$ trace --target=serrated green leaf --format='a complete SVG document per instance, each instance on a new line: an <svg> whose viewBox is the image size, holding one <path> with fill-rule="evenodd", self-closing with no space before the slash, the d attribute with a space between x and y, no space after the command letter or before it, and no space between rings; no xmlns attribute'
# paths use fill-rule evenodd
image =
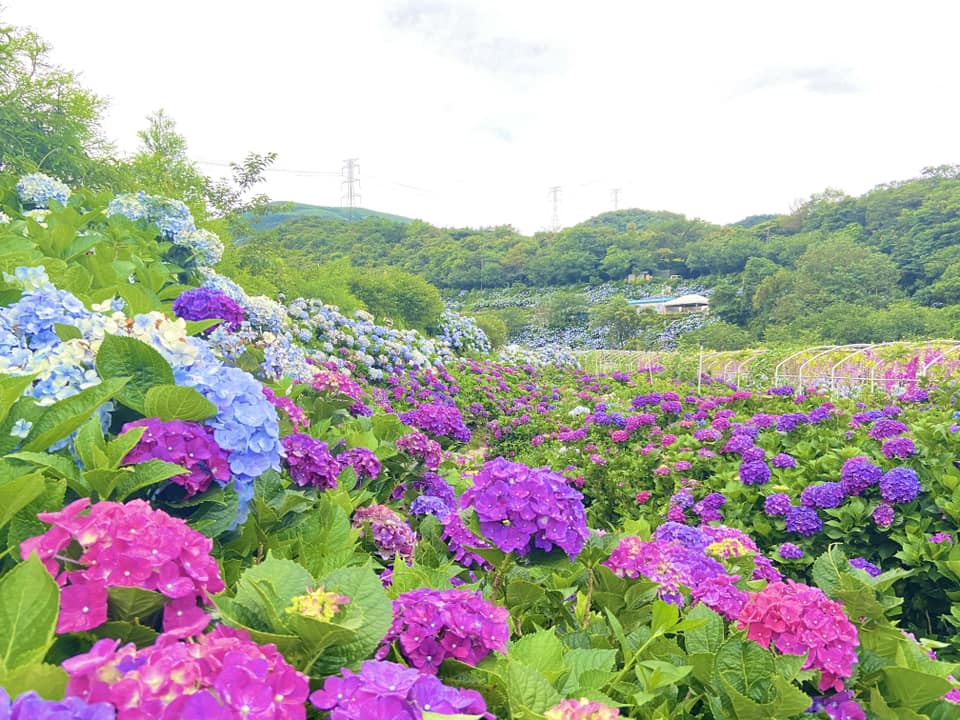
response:
<svg viewBox="0 0 960 720"><path fill-rule="evenodd" d="M118 621L133 622L138 621L142 624L150 624L154 618L163 608L170 599L160 593L136 587L115 587L108 588L108 619Z"/></svg>
<svg viewBox="0 0 960 720"><path fill-rule="evenodd" d="M8 673L0 671L0 685L7 693L9 697L14 698L28 691L34 691L41 697L48 700L58 700L62 698L68 679L67 673L59 666L42 663L33 663L18 668Z"/></svg>
<svg viewBox="0 0 960 720"><path fill-rule="evenodd" d="M952 684L945 679L907 668L898 666L884 669L883 673L887 691L885 695L886 699L896 704L913 710L918 711L926 705L940 698L953 688Z"/></svg>
<svg viewBox="0 0 960 720"><path fill-rule="evenodd" d="M542 673L549 679L558 676L562 670L562 661L564 650L563 644L557 637L554 630L550 629L524 635L510 645L508 654L512 660L522 663Z"/></svg>
<svg viewBox="0 0 960 720"><path fill-rule="evenodd" d="M99 407L119 393L128 382L127 378L116 377L108 379L97 385L85 389L76 394L43 409L34 424L24 442L22 449L26 451L44 451L83 425Z"/></svg>
<svg viewBox="0 0 960 720"><path fill-rule="evenodd" d="M849 573L850 567L846 556L838 545L833 545L827 552L820 555L814 563L812 573L814 581L824 592L828 597L835 598L840 589L841 574Z"/></svg>
<svg viewBox="0 0 960 720"><path fill-rule="evenodd" d="M16 566L0 579L0 672L8 673L21 667L42 662L53 641L59 612L60 590L53 578L34 553L26 560Z"/></svg>
<svg viewBox="0 0 960 720"><path fill-rule="evenodd" d="M687 614L687 619L701 619L705 621L704 625L685 631L683 637L686 650L689 654L702 653L715 654L723 644L725 633L725 623L719 614L701 603L694 606Z"/></svg>
<svg viewBox="0 0 960 720"><path fill-rule="evenodd" d="M156 385L148 390L145 396L144 407L144 414L148 417L156 417L163 421L177 420L199 422L217 414L217 407L194 388L174 385Z"/></svg>
<svg viewBox="0 0 960 720"><path fill-rule="evenodd" d="M5 527L15 515L43 493L45 487L43 481L43 473L39 471L0 481L0 528Z"/></svg>
<svg viewBox="0 0 960 720"><path fill-rule="evenodd" d="M116 485L114 495L118 501L124 501L132 494L144 488L152 486L176 476L186 474L186 470L178 465L156 459L152 459L128 468L130 471L121 476Z"/></svg>
<svg viewBox="0 0 960 720"><path fill-rule="evenodd" d="M529 718L531 713L542 713L560 701L562 697L541 673L526 665L510 661L507 666L505 676L507 695L511 711L511 718Z"/></svg>
<svg viewBox="0 0 960 720"><path fill-rule="evenodd" d="M771 679L775 676L776 666L771 652L754 642L745 640L740 633L726 640L716 654L714 668L715 679L712 684L716 687L723 687L728 683L737 691L755 702L763 704L770 702L772 690Z"/></svg>
<svg viewBox="0 0 960 720"><path fill-rule="evenodd" d="M159 352L137 338L107 334L104 338L96 357L96 368L102 378L128 378L129 380L117 395L117 400L144 415L146 393L156 385L175 385L173 372L170 366Z"/></svg>

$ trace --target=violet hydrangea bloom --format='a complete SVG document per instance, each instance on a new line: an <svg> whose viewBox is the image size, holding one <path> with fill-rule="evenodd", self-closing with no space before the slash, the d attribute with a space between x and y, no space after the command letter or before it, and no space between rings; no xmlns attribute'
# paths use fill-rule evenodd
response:
<svg viewBox="0 0 960 720"><path fill-rule="evenodd" d="M815 509L804 506L796 506L790 508L785 515L786 528L788 532L796 533L805 536L810 536L815 534L821 530L823 526L822 521Z"/></svg>
<svg viewBox="0 0 960 720"><path fill-rule="evenodd" d="M207 331L211 331L222 325L229 330L238 330L244 319L243 309L236 301L220 291L204 287L199 287L185 291L178 296L172 307L174 314L181 318L191 321L200 321L210 319L219 319L224 321L212 326Z"/></svg>
<svg viewBox="0 0 960 720"><path fill-rule="evenodd" d="M349 466L353 467L359 479L371 479L375 478L380 474L382 467L381 462L372 451L362 447L355 447L347 450L336 456L336 460L340 462L343 466Z"/></svg>
<svg viewBox="0 0 960 720"><path fill-rule="evenodd" d="M147 418L125 424L121 430L122 434L133 428L142 427L147 428L136 445L123 460L123 464L134 464L156 459L182 466L187 472L171 477L170 481L183 487L188 497L206 491L214 480L222 487L230 481L229 454L216 443L213 430L197 423L177 420L163 421L156 418Z"/></svg>
<svg viewBox="0 0 960 720"><path fill-rule="evenodd" d="M808 486L801 491L801 504L808 507L815 508L835 508L840 506L844 499L844 495L841 484L836 482L826 482Z"/></svg>
<svg viewBox="0 0 960 720"><path fill-rule="evenodd" d="M738 628L747 630L747 638L768 649L772 644L781 653L807 656L802 669L820 670L818 688L822 691L829 689L843 690L843 678L851 677L853 664L857 661L856 648L859 644L857 632L845 613L842 605L830 599L818 588L789 580L785 583L775 581L759 592L749 594L750 598L738 617Z"/></svg>
<svg viewBox="0 0 960 720"><path fill-rule="evenodd" d="M786 560L801 559L804 555L803 550L795 544L787 542L783 542L778 549L778 555L782 558Z"/></svg>
<svg viewBox="0 0 960 720"><path fill-rule="evenodd" d="M435 437L448 437L459 442L466 443L471 440L471 433L464 423L460 410L454 405L449 405L438 403L423 403L413 410L403 413L399 417L403 423L424 431Z"/></svg>
<svg viewBox="0 0 960 720"><path fill-rule="evenodd" d="M863 570L873 577L875 577L881 574L881 569L876 565L861 557L849 559L849 563L852 567Z"/></svg>
<svg viewBox="0 0 960 720"><path fill-rule="evenodd" d="M797 465L796 459L788 453L778 453L771 461L772 467L783 469L795 468Z"/></svg>
<svg viewBox="0 0 960 720"><path fill-rule="evenodd" d="M117 720L140 720L144 718L163 720L251 720L255 718L278 720L303 720L309 688L307 677L289 665L273 644L259 645L253 642L246 631L220 626L188 643L162 634L153 645L138 649L133 643L120 647L120 640L100 639L87 653L70 658L62 664L70 677L65 694L91 702L109 702L117 709Z"/></svg>
<svg viewBox="0 0 960 720"><path fill-rule="evenodd" d="M338 477L342 469L341 462L330 453L326 442L302 433L296 433L284 437L281 442L286 455L285 462L295 483L302 487L307 486L322 489L330 489L336 487Z"/></svg>
<svg viewBox="0 0 960 720"><path fill-rule="evenodd" d="M831 720L866 720L865 712L858 702L853 698L853 691L838 692L831 696L815 697L811 706L806 712L810 713L825 712Z"/></svg>
<svg viewBox="0 0 960 720"><path fill-rule="evenodd" d="M57 632L66 632L92 629L106 621L107 592L109 587L136 587L158 592L170 600L164 608L163 627L168 634L186 636L201 632L209 622L209 617L199 605L209 604L209 596L225 589L218 566L211 554L213 540L190 528L183 520L154 509L144 500L134 500L125 504L103 501L91 506L89 498L81 498L60 511L37 514L40 520L54 526L45 533L22 541L21 552L24 557L35 551L61 587L61 604ZM61 563L73 547L80 551L61 568ZM90 506L87 516L80 514Z"/></svg>
<svg viewBox="0 0 960 720"><path fill-rule="evenodd" d="M563 477L547 468L531 468L521 463L514 463L502 458L496 458L485 464L475 476L473 486L463 493L461 500L462 508L473 507L478 515L481 532L503 552L515 551L525 556L535 547L549 552L557 545L572 558L579 554L589 535L581 493L567 485Z"/></svg>
<svg viewBox="0 0 960 720"><path fill-rule="evenodd" d="M494 650L505 653L509 636L508 611L483 599L479 592L456 589L442 590L420 588L399 595L393 603L394 620L377 653L379 660L386 657L392 644L396 641L405 659L414 667L424 672L435 673L444 659L452 658L469 665L475 665Z"/></svg>
<svg viewBox="0 0 960 720"><path fill-rule="evenodd" d="M764 484L768 482L771 476L771 471L768 465L762 460L756 460L741 463L739 467L739 474L742 484L749 485Z"/></svg>
<svg viewBox="0 0 960 720"><path fill-rule="evenodd" d="M766 497L764 505L764 512L770 516L785 516L792 505L790 498L786 493L775 493Z"/></svg>
<svg viewBox="0 0 960 720"><path fill-rule="evenodd" d="M405 521L391 509L383 505L372 504L355 509L352 521L352 526L361 528L369 526L373 541L377 549L377 553L382 560L392 560L396 554L409 563L412 559L417 536Z"/></svg>
<svg viewBox="0 0 960 720"><path fill-rule="evenodd" d="M90 704L77 697L68 697L62 700L45 700L32 691L22 694L12 702L4 689L0 687L0 720L115 720L116 713L112 705L102 702Z"/></svg>
<svg viewBox="0 0 960 720"><path fill-rule="evenodd" d="M433 675L427 675L395 663L384 661L365 661L357 674L343 667L342 677L330 676L324 682L323 687L310 695L310 702L314 707L328 712L330 720L420 720L424 711L445 714L463 714L482 715L487 712L485 703L478 691L457 689L445 685Z"/></svg>
<svg viewBox="0 0 960 720"><path fill-rule="evenodd" d="M864 456L856 456L847 460L841 468L841 487L846 496L858 496L868 488L878 483L883 473L881 469Z"/></svg>
<svg viewBox="0 0 960 720"><path fill-rule="evenodd" d="M438 443L419 431L414 431L398 438L395 442L396 447L414 457L420 459L429 470L436 470L442 460L442 449Z"/></svg>
<svg viewBox="0 0 960 720"><path fill-rule="evenodd" d="M915 471L905 467L895 467L884 474L879 482L880 492L884 500L889 503L906 503L915 499L919 494L922 488Z"/></svg>

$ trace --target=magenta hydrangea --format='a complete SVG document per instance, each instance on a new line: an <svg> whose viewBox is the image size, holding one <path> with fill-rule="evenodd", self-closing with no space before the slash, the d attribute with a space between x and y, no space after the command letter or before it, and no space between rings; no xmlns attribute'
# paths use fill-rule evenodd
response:
<svg viewBox="0 0 960 720"><path fill-rule="evenodd" d="M103 639L96 642L89 652L64 660L63 667L69 675L66 694L91 703L111 703L117 710L117 720L304 720L309 689L308 678L289 665L273 644L259 645L251 640L247 631L220 626L188 643L169 635L161 635L153 645L139 649L132 643L122 646L116 639Z"/></svg>
<svg viewBox="0 0 960 720"><path fill-rule="evenodd" d="M421 588L399 595L393 603L394 620L377 654L378 659L384 659L389 652L391 643L395 643L408 663L421 671L435 673L444 659L451 658L470 665L475 665L494 650L505 654L509 637L508 611L483 599L479 592L458 589L438 590Z"/></svg>
<svg viewBox="0 0 960 720"><path fill-rule="evenodd" d="M462 443L468 443L471 438L471 433L464 423L461 412L456 406L438 403L423 403L413 410L403 413L399 416L402 422L418 429L426 432L435 437L452 439Z"/></svg>
<svg viewBox="0 0 960 720"><path fill-rule="evenodd" d="M376 547L378 556L384 560L392 560L397 553L404 560L408 562L412 560L416 539L415 533L405 521L391 509L383 505L377 504L357 508L354 512L352 522L353 527L364 528L369 527L373 542Z"/></svg>
<svg viewBox="0 0 960 720"><path fill-rule="evenodd" d="M283 412L292 424L294 431L298 433L310 426L310 421L303 409L296 405L294 401L289 397L282 395L278 395L270 388L264 385L263 390L263 394L272 405Z"/></svg>
<svg viewBox="0 0 960 720"><path fill-rule="evenodd" d="M340 461L329 451L327 443L303 433L295 433L284 437L281 441L286 456L284 461L294 482L301 487L313 487L321 489L330 489L336 487L338 477L342 469Z"/></svg>
<svg viewBox="0 0 960 720"><path fill-rule="evenodd" d="M828 689L843 690L843 679L851 676L853 664L857 661L856 648L859 642L856 629L845 614L842 605L830 599L818 588L789 580L785 582L773 582L759 592L751 593L737 620L739 629L747 629L747 638L768 649L772 644L780 653L807 656L802 669L814 669L820 672L818 687L822 692Z"/></svg>
<svg viewBox="0 0 960 720"><path fill-rule="evenodd" d="M599 701L591 701L586 698L578 699L565 699L544 712L544 717L548 720L614 720L619 717L619 709L611 707Z"/></svg>
<svg viewBox="0 0 960 720"><path fill-rule="evenodd" d="M557 545L572 558L579 554L589 535L581 493L568 485L564 477L548 468L531 468L521 463L513 463L501 457L487 462L474 477L474 485L461 495L461 507L475 509L483 535L504 553L514 551L523 556L535 548L550 552Z"/></svg>
<svg viewBox="0 0 960 720"><path fill-rule="evenodd" d="M184 474L173 476L170 481L183 487L188 497L206 491L214 481L224 487L230 480L229 453L218 445L212 429L197 423L178 420L162 421L156 418L147 418L128 423L123 426L121 432L140 427L146 428L138 442L123 460L124 464L134 464L156 459L182 466L187 470Z"/></svg>
<svg viewBox="0 0 960 720"><path fill-rule="evenodd" d="M343 466L348 466L353 467L359 479L372 479L377 477L380 473L382 469L382 464L373 451L361 447L355 447L347 450L336 456L336 460Z"/></svg>
<svg viewBox="0 0 960 720"><path fill-rule="evenodd" d="M358 674L344 667L341 676L327 677L322 688L309 695L312 706L329 713L329 720L422 720L424 712L454 715L485 715L486 706L482 696L475 690L453 688L445 685L436 677L392 662L371 660L364 662Z"/></svg>
<svg viewBox="0 0 960 720"><path fill-rule="evenodd" d="M442 449L438 443L419 431L414 431L398 438L395 442L396 448L422 461L429 470L437 470L442 460Z"/></svg>
<svg viewBox="0 0 960 720"><path fill-rule="evenodd" d="M180 294L174 302L172 308L175 315L188 321L200 321L210 319L219 319L225 322L212 326L208 330L212 330L222 325L230 330L237 330L244 320L244 313L242 307L230 297L220 291L204 287L200 287L187 290Z"/></svg>
<svg viewBox="0 0 960 720"><path fill-rule="evenodd" d="M218 565L210 553L214 541L160 510L155 510L144 500L134 500L125 504L103 501L90 506L90 498L81 498L58 512L40 513L37 518L53 526L46 533L26 539L20 546L24 557L35 551L61 587L61 605L57 632L88 630L106 622L108 589L112 587L136 587L156 592L167 598L162 621L164 631L181 637L200 633L209 624L209 617L202 607L210 603L210 596L224 589Z"/></svg>

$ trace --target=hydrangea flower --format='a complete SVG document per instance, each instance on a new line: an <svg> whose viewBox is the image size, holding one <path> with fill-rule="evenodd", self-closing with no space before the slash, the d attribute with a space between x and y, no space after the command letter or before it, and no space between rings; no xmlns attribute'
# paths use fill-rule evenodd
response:
<svg viewBox="0 0 960 720"><path fill-rule="evenodd" d="M437 442L429 438L423 432L415 431L398 438L395 442L396 447L414 457L421 459L426 467L430 470L436 470L442 460L442 449Z"/></svg>
<svg viewBox="0 0 960 720"><path fill-rule="evenodd" d="M521 555L526 555L535 547L548 552L557 545L572 558L578 555L589 535L581 493L568 485L563 477L547 468L531 468L521 463L513 463L501 457L487 462L474 478L474 485L461 495L461 506L475 508L482 533L503 552L515 551Z"/></svg>
<svg viewBox="0 0 960 720"><path fill-rule="evenodd" d="M778 547L778 555L782 558L786 560L801 559L804 555L803 550L793 543L785 542Z"/></svg>
<svg viewBox="0 0 960 720"><path fill-rule="evenodd" d="M305 594L293 597L290 606L285 610L289 614L300 615L323 621L331 621L338 613L341 606L350 602L349 598L334 592L326 592L322 585L312 590L308 588Z"/></svg>
<svg viewBox="0 0 960 720"><path fill-rule="evenodd" d="M800 499L802 505L813 508L834 508L838 507L842 504L845 497L840 483L834 482L826 482L808 486L802 490Z"/></svg>
<svg viewBox="0 0 960 720"><path fill-rule="evenodd" d="M509 636L508 611L483 599L479 592L455 589L439 591L426 588L419 588L399 595L393 603L394 620L376 656L380 659L387 657L391 643L397 642L405 659L418 670L435 673L444 659L452 658L473 666L494 650L505 653Z"/></svg>
<svg viewBox="0 0 960 720"><path fill-rule="evenodd" d="M355 447L347 450L336 456L336 460L340 462L342 466L348 466L353 467L359 479L372 479L377 477L380 473L382 469L382 464L373 451L362 447Z"/></svg>
<svg viewBox="0 0 960 720"><path fill-rule="evenodd" d="M369 526L373 541L377 549L377 553L382 560L392 560L396 554L409 563L412 559L417 536L405 521L390 508L379 504L372 504L358 508L353 513L352 526L362 528Z"/></svg>
<svg viewBox="0 0 960 720"><path fill-rule="evenodd" d="M822 521L815 509L804 506L795 506L788 509L785 516L786 528L788 532L796 533L805 536L810 536L815 534L821 530L823 526Z"/></svg>
<svg viewBox="0 0 960 720"><path fill-rule="evenodd" d="M795 468L797 465L796 459L788 453L779 453L770 461L774 468L785 469Z"/></svg>
<svg viewBox="0 0 960 720"><path fill-rule="evenodd" d="M895 467L884 474L879 482L880 492L884 500L889 503L906 503L915 499L919 494L922 488L915 471L905 467Z"/></svg>
<svg viewBox="0 0 960 720"><path fill-rule="evenodd" d="M209 596L225 589L217 563L211 556L212 540L187 526L183 520L154 509L144 500L134 500L125 504L103 501L90 506L90 498L80 498L61 511L37 514L39 519L54 526L45 533L22 541L21 552L24 558L35 551L61 587L61 605L57 632L66 632L91 629L106 621L108 587L136 587L158 592L170 600L164 609L163 626L168 633L184 636L201 632L210 620L199 605L209 604ZM78 556L67 559L72 547L80 548ZM89 507L89 514L81 514Z"/></svg>
<svg viewBox="0 0 960 720"><path fill-rule="evenodd" d="M214 480L222 487L230 481L229 454L217 445L212 429L196 423L177 420L163 421L156 418L148 418L125 424L122 428L122 434L133 428L144 427L145 431L137 443L124 459L124 464L136 464L152 459L158 459L185 467L186 473L172 477L170 481L183 487L188 497L206 491Z"/></svg>
<svg viewBox="0 0 960 720"><path fill-rule="evenodd" d="M762 460L742 462L739 468L739 474L741 482L746 485L764 484L768 482L771 476L771 471L768 465Z"/></svg>
<svg viewBox="0 0 960 720"><path fill-rule="evenodd" d="M162 634L153 645L139 649L132 643L123 646L115 639L99 639L87 653L70 658L62 663L69 676L66 694L91 703L108 701L117 709L117 720L141 720L148 717L163 720L303 720L309 691L308 678L289 665L273 644L259 645L251 641L247 631L220 626L188 643Z"/></svg>
<svg viewBox="0 0 960 720"><path fill-rule="evenodd" d="M464 690L448 687L435 677L395 663L383 661L365 661L357 674L343 667L341 677L331 676L324 681L323 687L310 695L310 701L314 707L328 712L330 720L421 720L423 712L456 715L482 715L486 713L486 705L481 695L476 690Z"/></svg>
<svg viewBox="0 0 960 720"><path fill-rule="evenodd" d="M454 405L448 405L437 403L423 403L415 409L401 414L400 418L403 423L424 431L436 437L447 437L462 443L468 443L471 438L471 433L464 423L460 410Z"/></svg>
<svg viewBox="0 0 960 720"><path fill-rule="evenodd" d="M336 488L338 477L343 468L340 461L331 454L326 442L302 433L296 433L284 437L281 441L285 454L285 463L294 482L301 487L306 486L322 489Z"/></svg>
<svg viewBox="0 0 960 720"><path fill-rule="evenodd" d="M792 504L789 496L784 493L775 493L766 497L764 504L764 512L770 516L785 516L789 510Z"/></svg>
<svg viewBox="0 0 960 720"><path fill-rule="evenodd" d="M878 505L874 510L871 516L876 525L881 528L888 528L895 521L895 512L893 506L884 502Z"/></svg>
<svg viewBox="0 0 960 720"><path fill-rule="evenodd" d="M878 483L883 473L881 469L864 456L856 456L847 460L841 468L841 486L845 496L858 496L870 487Z"/></svg>
<svg viewBox="0 0 960 720"><path fill-rule="evenodd" d="M610 707L598 701L590 701L586 698L578 699L565 699L544 712L545 720L613 720L619 717L619 709Z"/></svg>
<svg viewBox="0 0 960 720"><path fill-rule="evenodd" d="M211 331L222 325L231 331L239 328L244 319L243 309L233 299L221 292L203 287L187 290L180 294L174 302L172 309L177 316L189 321L200 321L210 319L220 319L224 321L207 329Z"/></svg>
<svg viewBox="0 0 960 720"><path fill-rule="evenodd" d="M852 567L863 570L873 577L880 575L882 571L878 566L861 557L849 559L849 563Z"/></svg>
<svg viewBox="0 0 960 720"><path fill-rule="evenodd" d="M859 643L856 629L849 620L840 604L828 598L820 589L789 580L785 583L775 581L759 592L751 593L737 620L738 628L747 630L747 637L768 649L772 644L780 653L807 656L802 669L820 670L818 688L822 691L829 689L843 690L843 679L852 675L852 666L857 661L856 648Z"/></svg>
<svg viewBox="0 0 960 720"><path fill-rule="evenodd" d="M21 176L16 186L16 190L22 203L31 205L36 208L47 208L51 199L65 205L71 193L68 186L56 179L41 173L34 173Z"/></svg>
<svg viewBox="0 0 960 720"><path fill-rule="evenodd" d="M112 705L104 702L89 704L79 698L69 697L62 700L45 700L32 691L22 694L12 702L4 689L0 687L0 720L115 720L116 713Z"/></svg>

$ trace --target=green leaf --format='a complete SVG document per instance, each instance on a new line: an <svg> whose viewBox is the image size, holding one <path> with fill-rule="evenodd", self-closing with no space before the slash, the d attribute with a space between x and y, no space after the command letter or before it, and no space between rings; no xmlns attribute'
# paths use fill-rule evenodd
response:
<svg viewBox="0 0 960 720"><path fill-rule="evenodd" d="M704 625L685 632L683 636L687 653L691 654L698 653L704 653L715 654L723 644L725 632L725 624L720 615L701 603L693 607L687 614L687 619L702 619L706 621Z"/></svg>
<svg viewBox="0 0 960 720"><path fill-rule="evenodd" d="M102 378L129 378L129 382L117 396L118 401L144 415L146 393L154 386L175 384L172 368L158 351L136 338L107 334L104 339L96 357L96 367Z"/></svg>
<svg viewBox="0 0 960 720"><path fill-rule="evenodd" d="M664 687L678 683L694 669L692 665L677 665L663 660L648 660L638 662L634 672L647 691L657 690Z"/></svg>
<svg viewBox="0 0 960 720"><path fill-rule="evenodd" d="M678 624L679 620L679 608L674 604L665 602L661 600L656 600L653 605L652 618L652 631L656 634L662 634L668 632Z"/></svg>
<svg viewBox="0 0 960 720"><path fill-rule="evenodd" d="M48 700L57 700L62 698L68 679L67 673L59 666L41 663L33 663L18 668L8 673L0 671L0 685L12 699L25 692L33 690L41 697Z"/></svg>
<svg viewBox="0 0 960 720"><path fill-rule="evenodd" d="M99 418L95 417L91 419L82 426L75 437L74 445L84 467L89 469L97 466L99 457L106 457L106 443L104 439L102 427ZM100 455L95 454L95 450L100 451Z"/></svg>
<svg viewBox="0 0 960 720"><path fill-rule="evenodd" d="M108 618L111 620L131 622L137 621L149 625L155 617L162 609L170 599L160 593L135 587L109 587L108 592Z"/></svg>
<svg viewBox="0 0 960 720"><path fill-rule="evenodd" d="M109 464L109 468L118 468L122 464L124 459L137 444L146 431L147 427L135 427L128 430L119 435L113 440L106 444L105 451Z"/></svg>
<svg viewBox="0 0 960 720"><path fill-rule="evenodd" d="M45 489L42 472L36 472L0 481L0 528L4 527L18 512L42 494Z"/></svg>
<svg viewBox="0 0 960 720"><path fill-rule="evenodd" d="M810 698L804 693L782 678L777 677L772 680L775 691L774 699L766 703L759 703L742 694L728 682L724 679L724 690L729 697L735 713L737 720L788 720L805 711L811 704Z"/></svg>
<svg viewBox="0 0 960 720"><path fill-rule="evenodd" d="M563 644L557 637L553 629L541 630L531 634L526 634L510 645L509 654L511 660L521 662L530 667L541 672L549 679L551 675L558 676L562 669L562 661L564 648Z"/></svg>
<svg viewBox="0 0 960 720"><path fill-rule="evenodd" d="M883 673L888 690L885 694L886 699L901 706L918 711L926 705L938 699L948 692L953 688L952 684L945 679L900 666L884 669Z"/></svg>
<svg viewBox="0 0 960 720"><path fill-rule="evenodd" d="M724 687L728 684L740 693L759 703L766 703L771 700L772 688L771 681L776 672L776 666L771 652L754 642L745 640L741 632L725 641L716 654L714 668L715 680L712 684L716 687Z"/></svg>
<svg viewBox="0 0 960 720"><path fill-rule="evenodd" d="M45 469L53 476L75 482L80 479L80 472L73 460L64 456L41 452L16 452L6 456L10 458L24 461Z"/></svg>
<svg viewBox="0 0 960 720"><path fill-rule="evenodd" d="M156 417L164 421L177 420L198 422L206 419L216 414L218 408L194 388L174 385L156 385L148 390L145 396L144 413L147 417Z"/></svg>
<svg viewBox="0 0 960 720"><path fill-rule="evenodd" d="M60 340L64 342L74 339L78 339L82 337L81 331L76 326L60 323L54 323L54 330Z"/></svg>
<svg viewBox="0 0 960 720"><path fill-rule="evenodd" d="M16 566L0 579L0 672L8 672L24 666L41 662L53 642L59 611L60 589L34 552L28 559Z"/></svg>
<svg viewBox="0 0 960 720"><path fill-rule="evenodd" d="M86 422L98 407L117 395L128 382L128 378L109 378L97 385L85 389L76 394L43 409L24 442L22 449L26 451L43 451L67 436Z"/></svg>
<svg viewBox="0 0 960 720"><path fill-rule="evenodd" d="M186 474L186 470L178 465L156 459L151 460L134 465L130 471L121 476L116 486L114 496L119 501L124 501L132 494L142 489L162 482L178 475Z"/></svg>
<svg viewBox="0 0 960 720"><path fill-rule="evenodd" d="M18 376L8 375L0 375L0 422L4 421L15 402L19 399L22 394L32 383L36 376L35 374Z"/></svg>
<svg viewBox="0 0 960 720"><path fill-rule="evenodd" d="M829 597L834 598L840 589L841 574L849 573L850 568L849 563L845 555L838 545L833 545L827 552L820 555L814 563L812 573L815 582Z"/></svg>
<svg viewBox="0 0 960 720"><path fill-rule="evenodd" d="M523 664L510 661L507 667L505 678L508 700L513 718L520 718L529 717L529 713L542 713L560 701L562 697L541 673Z"/></svg>
<svg viewBox="0 0 960 720"><path fill-rule="evenodd" d="M130 317L139 314L145 314L155 310L159 310L160 306L158 300L154 297L140 284L133 284L121 282L117 287L117 291L120 296L126 302L126 315Z"/></svg>

